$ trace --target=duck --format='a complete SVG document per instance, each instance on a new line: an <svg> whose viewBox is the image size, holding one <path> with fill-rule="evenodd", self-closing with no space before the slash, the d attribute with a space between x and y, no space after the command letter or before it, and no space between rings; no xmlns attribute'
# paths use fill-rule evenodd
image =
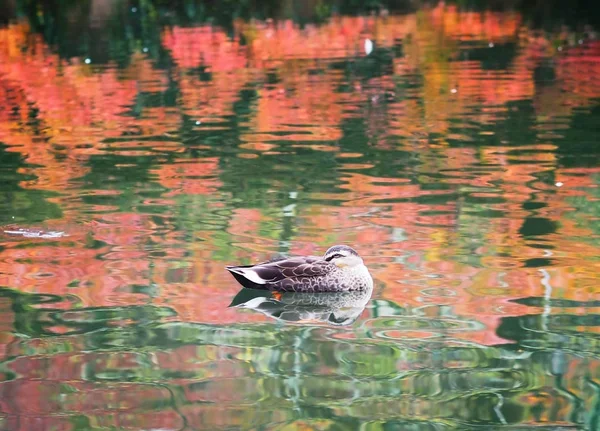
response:
<svg viewBox="0 0 600 431"><path fill-rule="evenodd" d="M327 250L323 256L301 256L277 259L253 265L241 266L227 266L226 268L241 285L248 288L280 292L306 292L311 293L365 291L373 288L373 279L359 254L352 247L345 245L334 245Z"/></svg>
<svg viewBox="0 0 600 431"><path fill-rule="evenodd" d="M296 324L326 324L336 326L344 326L352 324L360 317L372 295L372 289L344 292L301 293L297 292L274 292L243 287L234 298L229 306L241 309L247 309L261 313L277 321Z"/></svg>

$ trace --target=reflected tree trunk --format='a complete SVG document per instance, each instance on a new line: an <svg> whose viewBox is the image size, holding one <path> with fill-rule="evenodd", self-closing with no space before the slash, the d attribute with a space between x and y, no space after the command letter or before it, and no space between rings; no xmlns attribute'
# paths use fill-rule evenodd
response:
<svg viewBox="0 0 600 431"><path fill-rule="evenodd" d="M15 19L16 17L16 0L4 0L1 8L0 9L0 25L6 24Z"/></svg>

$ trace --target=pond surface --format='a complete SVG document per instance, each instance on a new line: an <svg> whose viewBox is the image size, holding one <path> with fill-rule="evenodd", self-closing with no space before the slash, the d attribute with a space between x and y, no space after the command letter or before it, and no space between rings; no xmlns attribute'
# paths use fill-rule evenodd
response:
<svg viewBox="0 0 600 431"><path fill-rule="evenodd" d="M105 44L106 60L87 53L67 56L23 19L0 28L0 375L0 430L186 429L303 430L600 429L600 40L592 27L535 31L518 12L468 12L441 5L402 15L341 16L303 27L291 21L236 21L228 28L205 24L163 26L147 37ZM255 297L244 291L224 268L229 264L251 264L278 255L321 254L332 244L350 244L360 253L375 279L372 297Z"/></svg>

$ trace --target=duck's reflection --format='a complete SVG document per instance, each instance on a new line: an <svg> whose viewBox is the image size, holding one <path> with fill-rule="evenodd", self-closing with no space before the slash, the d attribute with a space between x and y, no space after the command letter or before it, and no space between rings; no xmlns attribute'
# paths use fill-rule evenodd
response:
<svg viewBox="0 0 600 431"><path fill-rule="evenodd" d="M321 293L307 293L275 292L246 288L242 288L234 298L229 306L234 307L251 309L264 314L276 320L299 323L325 323L333 325L349 325L356 321L365 308L372 294L373 289L353 292Z"/></svg>

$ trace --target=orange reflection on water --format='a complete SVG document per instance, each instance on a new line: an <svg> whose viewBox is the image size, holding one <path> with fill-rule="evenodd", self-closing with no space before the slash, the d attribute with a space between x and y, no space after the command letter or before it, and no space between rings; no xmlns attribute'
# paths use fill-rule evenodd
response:
<svg viewBox="0 0 600 431"><path fill-rule="evenodd" d="M455 5L446 5L442 2L430 11L430 16L434 27L443 29L444 33L452 37L462 41L488 41L493 42L513 39L519 30L521 30L521 16L516 12L492 12L488 11L484 12L468 12L462 11Z"/></svg>
<svg viewBox="0 0 600 431"><path fill-rule="evenodd" d="M160 40L175 64L166 70L138 51L126 68L87 65L81 59L65 61L24 23L0 29L0 91L7 103L0 107L0 141L25 159L19 188L57 193L48 199L63 209L62 220L71 236L66 241L25 247L22 240L4 239L0 257L0 284L29 292L77 295L85 306L152 303L172 307L183 320L217 323L265 320L262 316L226 308L238 287L222 267L229 262L262 260L279 251L320 255L331 243L354 243L375 275L380 297L414 309L424 305L450 306L459 317L477 319L485 328L457 335L486 345L501 341L493 334L500 318L532 311L507 299L546 294L539 268L524 265L530 259L555 259L548 272L555 297L585 301L595 297L597 245L580 241L594 232L586 221L570 219L574 196L591 197L597 171L561 167L553 140L570 127L568 120L576 108L592 107L599 96L598 73L599 45L595 40L557 53L549 36L528 31L517 13L468 13L443 5L404 16L337 17L322 25L299 26L291 22L236 22L232 38L218 26L164 29ZM247 183L237 177L261 178L251 161L284 153L293 156L310 149L333 165L332 183L305 194L291 211L273 207L267 198L261 205L242 201ZM148 161L148 178L133 178L122 191L118 184L89 184L96 159L109 155L119 157L123 167ZM526 101L532 101L535 136L515 154L515 146L495 126ZM464 41L485 49L513 43L517 52L506 67L489 68L479 60L461 56ZM527 218L544 218L556 230L528 238L521 231ZM360 70L375 66L363 47L368 37L389 61L372 74ZM137 98L152 97L160 100L171 84L178 89L176 105L154 102L134 108ZM537 86L534 70L548 60L555 62L556 78ZM290 159L267 158L265 164L302 172L305 166ZM193 132L217 136L216 141L184 142L191 121ZM382 160L417 157L415 164L380 168ZM83 221L90 223L86 234L74 234L72 226ZM155 294L140 293L138 287L156 285ZM350 127L352 120L364 126L364 136ZM274 180L266 192L279 192L281 184ZM541 207L534 214L523 207L533 202ZM246 157L244 166L232 164L236 157ZM191 146L200 152L189 156ZM233 132L230 137L215 132Z"/></svg>
<svg viewBox="0 0 600 431"><path fill-rule="evenodd" d="M264 22L254 21L247 23L242 21L236 22L236 28L239 33L245 36L250 50L250 59L252 66L258 68L285 67L289 64L302 60L311 64L318 64L319 60L325 60L330 61L364 54L364 42L366 38L370 38L377 44L389 47L398 39L402 39L414 31L416 19L415 15L403 16L367 17L335 17L322 25L307 25L302 28L290 20L286 20L279 22L270 21Z"/></svg>

